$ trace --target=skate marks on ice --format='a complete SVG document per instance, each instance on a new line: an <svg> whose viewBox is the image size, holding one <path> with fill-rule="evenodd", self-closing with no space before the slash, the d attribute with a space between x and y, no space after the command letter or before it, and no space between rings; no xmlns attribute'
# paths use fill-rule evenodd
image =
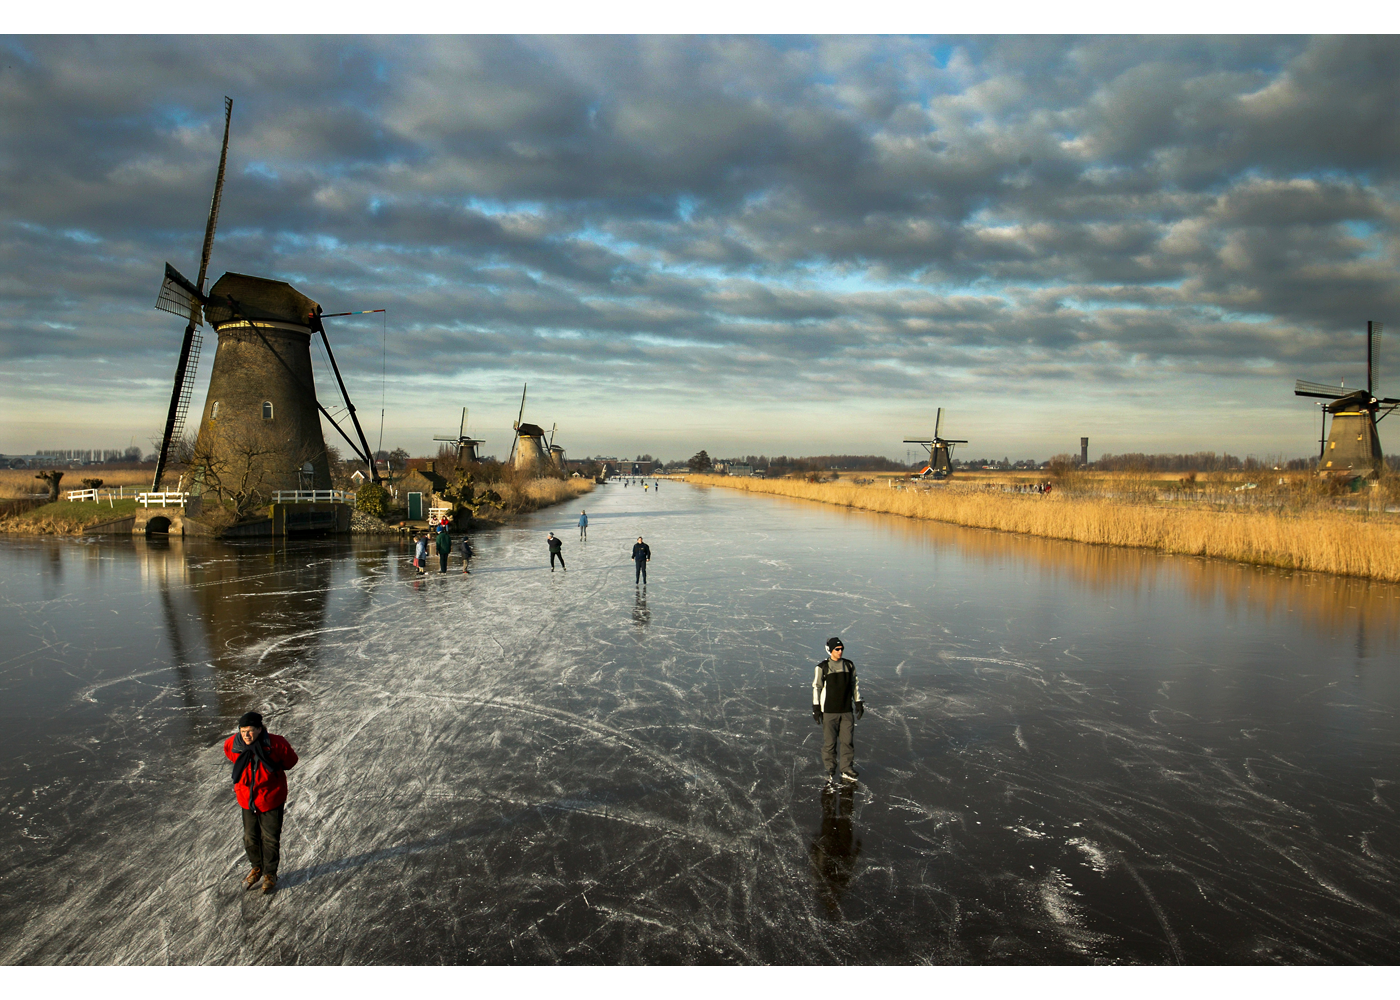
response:
<svg viewBox="0 0 1400 1000"><path fill-rule="evenodd" d="M1133 617L1051 575L1044 592L1018 561L928 550L836 513L699 494L688 516L677 490L663 535L591 495L589 542L564 541L569 572L550 574L542 535L577 514L542 511L538 525L478 535L474 573L417 578L392 546L319 559L312 548L269 567L257 557L199 557L182 570L191 587L146 590L147 621L181 649L186 680L156 657L111 663L112 643L33 626L35 653L75 673L58 718L87 713L54 747L91 762L67 769L24 806L23 829L0 872L4 962L523 962L1294 961L1377 960L1396 936L1397 793L1372 762L1395 762L1394 698L1328 667L1280 669L1276 643L1253 663L1236 618L1158 609L1162 587L1144 586ZM219 744L247 703L267 705L304 760L292 775L280 890L272 898L242 891L238 821ZM847 638L871 709L856 729L860 788L819 791L819 732L808 712L812 666L829 634ZM634 587L626 552L638 533L654 545L650 587ZM1356 725L1355 748L1315 721L1338 711ZM1303 634L1293 633L1301 664L1321 662Z"/></svg>

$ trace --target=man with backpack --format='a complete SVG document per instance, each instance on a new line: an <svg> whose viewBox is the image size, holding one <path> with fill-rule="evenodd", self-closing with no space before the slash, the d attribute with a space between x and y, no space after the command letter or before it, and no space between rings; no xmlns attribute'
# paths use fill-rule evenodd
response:
<svg viewBox="0 0 1400 1000"><path fill-rule="evenodd" d="M836 761L838 739L840 746L841 780L854 783L859 777L854 767L853 731L855 720L863 717L864 707L860 695L854 663L843 656L843 643L839 637L833 637L826 642L827 657L816 665L812 690L812 709L814 720L823 727L822 761L830 784L836 785Z"/></svg>

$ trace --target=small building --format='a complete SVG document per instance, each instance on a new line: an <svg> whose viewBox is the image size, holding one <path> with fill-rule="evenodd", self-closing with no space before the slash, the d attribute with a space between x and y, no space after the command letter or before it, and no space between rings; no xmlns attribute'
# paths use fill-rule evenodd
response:
<svg viewBox="0 0 1400 1000"><path fill-rule="evenodd" d="M364 484L369 478L363 471L357 470L349 477L354 486L357 488Z"/></svg>
<svg viewBox="0 0 1400 1000"><path fill-rule="evenodd" d="M754 474L752 465L742 463L729 463L726 470L728 475L733 476L750 477Z"/></svg>
<svg viewBox="0 0 1400 1000"><path fill-rule="evenodd" d="M398 497L406 506L408 520L423 520L427 518L430 509L435 506L449 506L440 495L448 484L446 479L435 471L435 461L430 460L423 463L422 467L412 467L397 479L395 485Z"/></svg>

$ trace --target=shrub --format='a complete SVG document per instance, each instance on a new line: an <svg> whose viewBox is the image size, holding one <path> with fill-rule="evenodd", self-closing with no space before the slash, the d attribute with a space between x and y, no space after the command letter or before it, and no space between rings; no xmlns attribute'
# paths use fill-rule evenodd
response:
<svg viewBox="0 0 1400 1000"><path fill-rule="evenodd" d="M390 497L387 490L381 485L377 483L367 483L359 487L356 493L355 505L356 509L372 516L382 519L388 513Z"/></svg>

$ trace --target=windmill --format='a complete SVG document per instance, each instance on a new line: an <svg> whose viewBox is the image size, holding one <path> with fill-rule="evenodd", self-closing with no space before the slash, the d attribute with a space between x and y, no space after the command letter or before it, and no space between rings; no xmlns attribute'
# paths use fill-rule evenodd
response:
<svg viewBox="0 0 1400 1000"><path fill-rule="evenodd" d="M485 442L481 439L472 439L466 435L465 426L467 421L468 409L464 406L459 430L459 434L455 437L443 436L435 436L432 440L453 443L457 444L457 460L460 465L464 460L474 462L479 460L477 446Z"/></svg>
<svg viewBox="0 0 1400 1000"><path fill-rule="evenodd" d="M512 446L511 455L516 469L527 472L538 472L549 460L544 442L545 430L537 425L523 422L523 412L528 384L522 390L522 397L519 414L514 425L515 436Z"/></svg>
<svg viewBox="0 0 1400 1000"><path fill-rule="evenodd" d="M1295 395L1332 400L1323 406L1324 433L1320 437L1319 473L1324 476L1360 472L1375 476L1385 463L1376 424L1400 405L1400 399L1378 396L1379 347L1383 326L1380 322L1367 321L1367 388L1348 391L1344 386L1333 386L1299 379L1295 384ZM1326 414L1332 415L1331 432L1326 434Z"/></svg>
<svg viewBox="0 0 1400 1000"><path fill-rule="evenodd" d="M557 430L557 421L551 429L547 451L550 460L558 469L563 470L565 462L565 450L562 446L554 445L554 437Z"/></svg>
<svg viewBox="0 0 1400 1000"><path fill-rule="evenodd" d="M921 476L936 479L943 479L952 475L951 456L955 445L968 442L962 439L945 439L938 434L941 424L941 406L937 411L933 438L929 439L904 439L904 443L918 443L925 447L930 456L930 465L920 473Z"/></svg>
<svg viewBox="0 0 1400 1000"><path fill-rule="evenodd" d="M249 451L256 446L265 488L296 490L309 478L313 490L331 488L329 463L318 413L324 416L368 466L372 480L379 481L364 434L334 358L324 326L321 306L285 282L230 272L223 275L206 294L203 287L212 250L225 173L232 101L225 97L226 120L220 164L206 229L197 281L191 282L168 263L155 307L188 319L152 489L158 491L172 444L183 432L202 338L196 330L206 319L219 335L196 448L209 463L250 464ZM357 445L316 398L310 351L312 333L320 334L359 441ZM309 461L312 472L302 472Z"/></svg>

